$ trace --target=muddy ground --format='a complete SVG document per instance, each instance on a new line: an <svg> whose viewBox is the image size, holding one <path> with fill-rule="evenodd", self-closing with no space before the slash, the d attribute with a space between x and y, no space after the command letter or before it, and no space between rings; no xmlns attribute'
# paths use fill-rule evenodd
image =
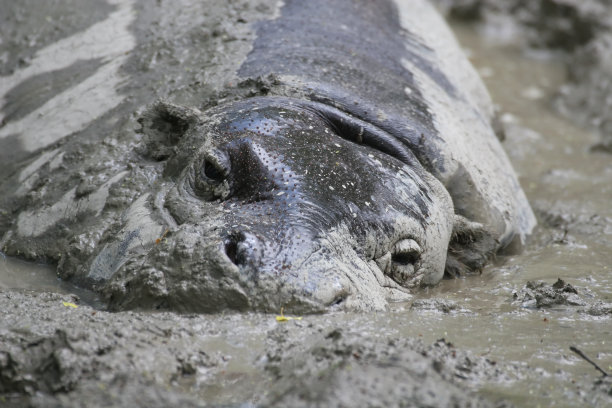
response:
<svg viewBox="0 0 612 408"><path fill-rule="evenodd" d="M478 277L445 282L436 289L418 295L414 302L377 315L338 313L278 321L275 315L249 314L193 315L140 312L109 313L96 307L96 299L86 293L70 294L70 287L41 288L42 276L50 271L31 266L32 283L0 285L0 407L164 406L458 406L612 406L612 381L567 347L573 345L584 351L605 373L612 371L611 325L612 313L612 281L610 275L612 244L612 214L609 209L611 166L611 114L606 101L612 70L609 49L610 6L602 1L465 1L440 4L453 19L461 21L464 38L478 34L498 41L497 50L512 42L512 57L543 59L569 75L549 84L526 86L517 105L540 106L535 119L520 116L520 109L495 94L507 139L505 143L541 224L525 255L501 260ZM574 138L552 131L561 118L543 129L531 129L553 117L541 112L552 107L579 126ZM475 63L484 76L501 83L503 60L496 67L482 55ZM16 260L1 260L4 274L17 268ZM533 73L542 67L533 62Z"/></svg>
<svg viewBox="0 0 612 408"><path fill-rule="evenodd" d="M495 406L469 392L469 384L487 380L502 381L509 369L498 367L495 362L460 351L442 339L429 346L414 338L398 338L390 332L374 332L347 322L339 324L320 317L280 322L268 315L178 316L173 314L109 313L81 305L77 308L64 305L75 302L74 296L46 293L4 292L0 298L5 313L1 335L3 349L0 355L3 402L9 406L20 406L27 402L33 406L245 406Z"/></svg>

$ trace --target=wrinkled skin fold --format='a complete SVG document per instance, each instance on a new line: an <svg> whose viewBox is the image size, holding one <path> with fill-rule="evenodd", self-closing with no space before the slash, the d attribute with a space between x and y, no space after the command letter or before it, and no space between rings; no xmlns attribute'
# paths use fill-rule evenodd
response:
<svg viewBox="0 0 612 408"><path fill-rule="evenodd" d="M192 312L214 312L222 309L309 312L337 309L384 310L391 301L407 300L417 287L436 284L444 275L455 276L480 270L496 252L521 248L536 222L513 171L490 125L494 115L486 90L433 9L426 2L343 2L289 1L266 18L248 25L253 45L235 70L236 86L229 82L199 107L162 100L151 104L137 116L138 125L113 131L100 146L79 133L34 153L2 183L3 205L13 217L2 218L2 248L5 253L57 262L60 277L104 293L111 309L152 308ZM28 166L41 162L35 172L50 172L50 186L35 184L26 195L17 186Z"/></svg>

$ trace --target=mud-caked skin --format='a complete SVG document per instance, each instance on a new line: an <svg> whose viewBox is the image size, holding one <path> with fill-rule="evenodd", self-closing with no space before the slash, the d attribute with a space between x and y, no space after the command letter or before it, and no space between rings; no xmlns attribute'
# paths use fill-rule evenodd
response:
<svg viewBox="0 0 612 408"><path fill-rule="evenodd" d="M536 223L512 169L490 125L494 115L486 91L436 12L426 2L296 1L258 5L259 18L242 31L251 42L251 49L229 46L238 64L208 68L225 71L224 81L200 105L176 103L194 98L181 73L177 78L179 92L160 102L146 103L146 92L136 89L129 103L149 104L133 124L111 128L130 105L127 101L93 123L111 130L100 145L83 130L37 150L9 176L3 178L2 250L8 254L57 261L60 276L104 293L112 309L165 308L181 311L211 312L225 309L310 312L332 309L383 310L390 301L407 300L415 287L437 283L444 276L479 270L499 249L520 247ZM167 43L181 34L168 29ZM5 99L9 113L20 109ZM179 42L187 53L192 45ZM48 172L48 179L31 175ZM24 148L32 149L31 136ZM146 52L141 45L134 54Z"/></svg>

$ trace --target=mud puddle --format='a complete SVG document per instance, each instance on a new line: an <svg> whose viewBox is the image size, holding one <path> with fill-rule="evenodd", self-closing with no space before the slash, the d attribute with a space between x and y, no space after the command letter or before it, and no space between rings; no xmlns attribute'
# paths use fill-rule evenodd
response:
<svg viewBox="0 0 612 408"><path fill-rule="evenodd" d="M71 294L76 295L79 301L99 310L105 306L99 296L95 293L78 287L68 282L63 281L57 277L54 267L46 264L39 264L25 261L6 256L0 252L0 290L21 290L41 292L53 292L63 294Z"/></svg>
<svg viewBox="0 0 612 408"><path fill-rule="evenodd" d="M459 349L467 350L493 361L518 367L504 381L472 383L473 389L496 400L505 398L519 406L580 406L587 402L602 406L607 402L591 388L600 375L594 368L568 349L576 346L607 371L612 371L612 315L591 315L582 306L560 305L548 308L537 308L514 298L529 281L544 281L551 284L560 278L572 285L584 301L612 303L612 209L609 204L612 197L612 156L589 151L598 138L557 116L550 107L550 99L565 79L564 65L552 58L528 58L515 48L486 43L470 28L455 26L455 31L483 77L495 101L500 105L507 138L504 143L540 223L532 242L523 254L499 260L479 276L445 282L416 296L415 304L396 304L390 313L368 314L337 313L320 316L305 316L302 321L286 323L295 331L312 327L328 330L340 327L383 339L389 336L418 337L427 345L443 337ZM258 359L265 353L267 332L277 326L274 316L258 315L207 316L195 318L191 324L182 316L161 313L158 317L161 326L185 325L198 332L194 325L206 325L206 335L198 336L198 347L224 356L218 364L224 367L219 375L202 371L180 380L178 385L183 391L211 404L245 403L270 385ZM57 279L52 268L1 257L0 262L0 288L77 294L85 303L96 304L96 299ZM118 320L136 319L140 314L116 314Z"/></svg>

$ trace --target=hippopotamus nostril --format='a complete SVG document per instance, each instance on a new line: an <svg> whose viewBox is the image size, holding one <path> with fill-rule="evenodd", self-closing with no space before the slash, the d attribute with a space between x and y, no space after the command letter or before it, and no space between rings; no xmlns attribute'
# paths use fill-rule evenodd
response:
<svg viewBox="0 0 612 408"><path fill-rule="evenodd" d="M225 253L232 263L239 265L238 258L237 260L238 244L234 239L229 239L225 241L224 249L225 247Z"/></svg>
<svg viewBox="0 0 612 408"><path fill-rule="evenodd" d="M331 302L330 302L325 306L332 307L341 307L341 305L345 302L349 295L350 294L346 291L342 291L335 296Z"/></svg>
<svg viewBox="0 0 612 408"><path fill-rule="evenodd" d="M238 266L246 266L257 267L262 257L263 250L259 241L256 237L251 234L238 231L230 233L224 242L225 253L232 263Z"/></svg>

